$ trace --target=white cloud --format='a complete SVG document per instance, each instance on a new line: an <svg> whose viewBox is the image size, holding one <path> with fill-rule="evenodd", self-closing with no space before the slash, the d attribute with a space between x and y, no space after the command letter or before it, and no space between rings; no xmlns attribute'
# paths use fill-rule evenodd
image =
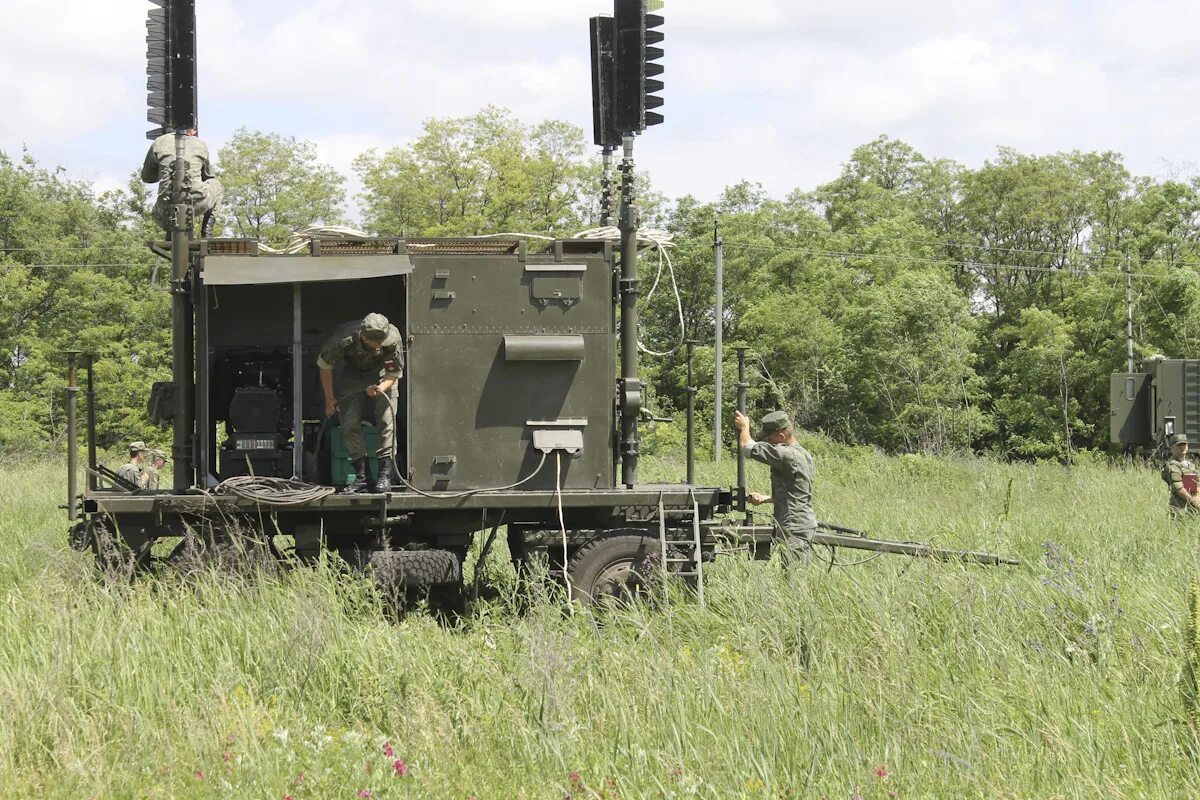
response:
<svg viewBox="0 0 1200 800"><path fill-rule="evenodd" d="M53 4L32 0L8 0L4 9L6 35L0 57L0 147L9 148L70 140L113 123L130 109L136 95L122 75L139 69L145 58L144 19L130 4L96 3L85 0L66 0Z"/></svg>
<svg viewBox="0 0 1200 800"><path fill-rule="evenodd" d="M1192 56L1200 42L1200 6L1193 0L1100 0L1086 5L1070 0L983 0L949 5L942 0L847 0L824 4L761 0L732 7L726 0L667 0L666 125L652 129L639 146L639 161L667 193L713 197L723 185L747 177L778 193L831 178L854 146L884 133L907 140L927 154L977 164L1002 144L1037 153L1061 149L1119 149L1137 172L1200 161L1193 132L1200 120L1191 99L1200 94L1200 70ZM214 145L241 125L317 141L324 158L349 176L349 163L363 148L394 146L419 135L424 118L469 115L488 103L507 107L530 123L553 117L591 127L586 18L612 9L609 0L206 0L198 6L201 117ZM144 20L149 4L138 0L69 0L53 5L34 0L7 0L5 14L10 35L0 55L0 150L28 143L43 160L60 160L76 175L118 175L139 162L144 144Z"/></svg>

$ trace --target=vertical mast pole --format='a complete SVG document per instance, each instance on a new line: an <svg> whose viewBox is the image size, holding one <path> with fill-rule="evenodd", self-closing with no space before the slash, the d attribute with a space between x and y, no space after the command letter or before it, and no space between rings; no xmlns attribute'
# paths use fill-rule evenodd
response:
<svg viewBox="0 0 1200 800"><path fill-rule="evenodd" d="M190 206L184 194L184 174L187 164L184 154L185 130L178 129L175 136L176 150L171 191L172 314L172 365L175 400L172 453L174 461L173 488L176 492L184 492L193 485L194 373L193 324L193 307L191 295L190 244L192 223ZM201 176L193 176L197 181Z"/></svg>
<svg viewBox="0 0 1200 800"><path fill-rule="evenodd" d="M717 464L721 462L722 451L723 399L723 322L724 314L723 291L724 274L723 259L723 241L719 233L719 220L714 220L714 238L713 242L715 262L715 276L716 286L714 327L715 331L715 349L714 382L715 399L714 418L714 457Z"/></svg>
<svg viewBox="0 0 1200 800"><path fill-rule="evenodd" d="M640 215L636 200L636 186L634 156L634 136L630 133L623 136L622 187L619 227L621 238L621 267L620 290L622 314L621 319L622 404L621 431L622 483L631 488L637 484L639 448L638 419L642 406L642 389L639 377L639 324L637 303L638 293L638 230L640 226Z"/></svg>
<svg viewBox="0 0 1200 800"><path fill-rule="evenodd" d="M79 390L77 382L77 352L71 351L67 353L69 372L66 390L68 479L67 484L68 495L67 504L68 520L73 521L77 520L78 470L77 411L77 402Z"/></svg>
<svg viewBox="0 0 1200 800"><path fill-rule="evenodd" d="M1133 322L1133 292L1132 269L1130 260L1126 258L1126 303L1127 307L1126 322L1126 348L1127 362L1126 369L1128 373L1132 373L1134 368L1134 345Z"/></svg>

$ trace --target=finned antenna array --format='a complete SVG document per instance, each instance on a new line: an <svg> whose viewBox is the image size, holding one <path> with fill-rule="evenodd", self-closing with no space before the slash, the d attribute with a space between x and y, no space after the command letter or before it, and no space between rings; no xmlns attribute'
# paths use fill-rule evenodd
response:
<svg viewBox="0 0 1200 800"><path fill-rule="evenodd" d="M152 5L147 18L147 61L148 121L158 127L147 132L147 138L154 139L168 132L197 128L196 47L195 0L150 0Z"/></svg>
<svg viewBox="0 0 1200 800"><path fill-rule="evenodd" d="M661 94L665 86L660 77L664 73L662 43L665 37L660 29L665 21L661 15L651 12L661 10L663 3L659 0L615 0L613 17L597 16L589 21L592 55L594 139L597 146L612 148L621 146L623 136L641 134L650 126L663 123L665 117L655 110L665 105Z"/></svg>

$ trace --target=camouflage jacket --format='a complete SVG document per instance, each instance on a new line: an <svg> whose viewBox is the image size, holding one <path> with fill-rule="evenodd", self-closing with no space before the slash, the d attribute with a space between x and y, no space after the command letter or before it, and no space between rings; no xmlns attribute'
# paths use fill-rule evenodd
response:
<svg viewBox="0 0 1200 800"><path fill-rule="evenodd" d="M175 134L171 133L159 137L153 142L146 156L141 175L143 182L149 183L160 182L160 187L169 190L169 185L173 177L173 169L176 157L176 149ZM196 137L186 136L183 139L183 154L187 168L187 178L194 182L210 180L215 177L209 158L209 152L206 144Z"/></svg>
<svg viewBox="0 0 1200 800"><path fill-rule="evenodd" d="M808 533L816 529L816 519L812 504L812 484L814 473L814 458L807 450L799 445L776 445L765 442L755 442L743 448L746 456L769 466L771 471L771 484L775 521L789 535Z"/></svg>
<svg viewBox="0 0 1200 800"><path fill-rule="evenodd" d="M338 362L345 360L348 369L361 373L368 373L376 377L390 377L398 380L403 375L403 356L402 337L395 325L390 325L387 335L378 350L369 349L363 345L360 336L361 321L355 320L342 325L325 341L318 358L318 368L331 370Z"/></svg>
<svg viewBox="0 0 1200 800"><path fill-rule="evenodd" d="M1162 478L1168 484L1170 496L1169 503L1174 508L1188 508L1189 504L1186 500L1179 496L1178 491L1184 487L1184 475L1197 476L1197 470L1193 462L1187 459L1176 459L1172 457L1166 463L1162 471Z"/></svg>
<svg viewBox="0 0 1200 800"><path fill-rule="evenodd" d="M144 486L143 474L142 470L138 465L131 462L127 462L120 467L116 471L117 476L140 488Z"/></svg>

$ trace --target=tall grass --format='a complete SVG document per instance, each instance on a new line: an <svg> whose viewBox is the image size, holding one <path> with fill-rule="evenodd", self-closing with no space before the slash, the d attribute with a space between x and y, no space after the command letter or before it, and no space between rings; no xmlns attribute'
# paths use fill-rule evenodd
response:
<svg viewBox="0 0 1200 800"><path fill-rule="evenodd" d="M258 797L587 798L596 797L1061 798L1200 796L1200 778L1180 686L1188 587L1196 576L1199 525L1173 524L1165 516L1165 488L1153 470L1000 465L982 461L879 457L866 450L819 450L818 516L883 535L1016 554L1025 565L1004 569L916 561L851 553L797 571L729 556L707 570L706 606L677 595L668 608L640 607L599 620L546 604L519 616L497 601L450 629L421 614L389 624L371 585L328 566L237 580L215 574L119 584L96 579L87 557L66 550L58 468L0 468L0 797ZM664 460L645 465L646 479L678 479L683 464ZM703 480L730 483L733 465L701 468ZM503 553L487 571L507 586ZM755 488L766 489L765 472L754 468Z"/></svg>

